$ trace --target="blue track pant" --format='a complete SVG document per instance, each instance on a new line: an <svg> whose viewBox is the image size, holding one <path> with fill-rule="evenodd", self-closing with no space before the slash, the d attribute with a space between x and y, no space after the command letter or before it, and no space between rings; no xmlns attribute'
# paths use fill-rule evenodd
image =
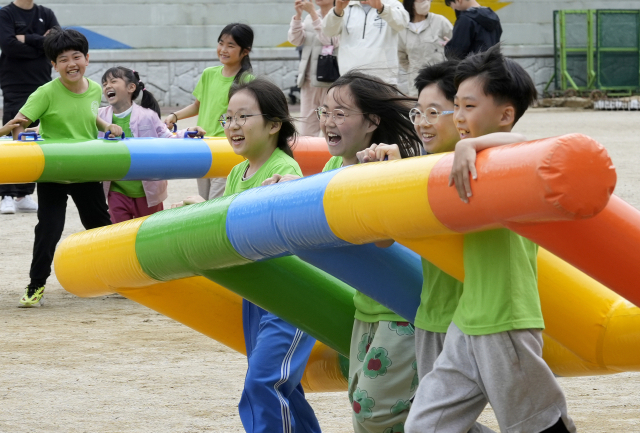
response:
<svg viewBox="0 0 640 433"><path fill-rule="evenodd" d="M312 408L306 400L300 383L311 351L315 343L315 339L263 309L243 299L243 325L248 364L248 369L239 408L240 418L247 433L320 433L320 427Z"/></svg>

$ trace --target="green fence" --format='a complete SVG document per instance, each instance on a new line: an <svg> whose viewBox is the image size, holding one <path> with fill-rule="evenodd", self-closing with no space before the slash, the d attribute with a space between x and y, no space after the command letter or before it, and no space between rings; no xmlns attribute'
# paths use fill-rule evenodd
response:
<svg viewBox="0 0 640 433"><path fill-rule="evenodd" d="M555 72L547 87L554 81L556 89L564 90L589 91L596 89L607 91L624 91L628 92L640 90L640 10L595 10L566 10L554 11L554 32Z"/></svg>

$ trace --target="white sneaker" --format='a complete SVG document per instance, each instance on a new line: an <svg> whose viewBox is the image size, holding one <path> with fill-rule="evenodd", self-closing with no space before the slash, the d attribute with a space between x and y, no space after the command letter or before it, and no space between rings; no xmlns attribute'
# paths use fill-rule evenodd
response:
<svg viewBox="0 0 640 433"><path fill-rule="evenodd" d="M5 196L0 203L0 213L3 214L15 214L16 211L14 202L13 198L9 196Z"/></svg>
<svg viewBox="0 0 640 433"><path fill-rule="evenodd" d="M32 213L37 212L38 208L38 204L32 199L31 195L27 195L23 198L16 198L14 204L15 202L15 207L19 212Z"/></svg>

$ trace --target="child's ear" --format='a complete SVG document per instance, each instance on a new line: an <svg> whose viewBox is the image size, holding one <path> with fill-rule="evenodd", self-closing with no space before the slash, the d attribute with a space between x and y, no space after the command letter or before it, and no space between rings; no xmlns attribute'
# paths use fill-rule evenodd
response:
<svg viewBox="0 0 640 433"><path fill-rule="evenodd" d="M56 62L52 61L51 60L51 64L53 68L56 72L58 72L57 67L57 66Z"/></svg>
<svg viewBox="0 0 640 433"><path fill-rule="evenodd" d="M277 134L280 130L282 126L282 122L272 122L272 125L270 129L269 134L272 135Z"/></svg>
<svg viewBox="0 0 640 433"><path fill-rule="evenodd" d="M127 91L131 93L134 93L137 88L137 85L134 83L129 83L127 86Z"/></svg>
<svg viewBox="0 0 640 433"><path fill-rule="evenodd" d="M509 104L504 106L501 115L499 125L502 126L510 126L514 124L515 120L515 108L511 105Z"/></svg>
<svg viewBox="0 0 640 433"><path fill-rule="evenodd" d="M366 132L369 133L375 131L379 125L381 120L379 116L373 114L369 116L368 124Z"/></svg>

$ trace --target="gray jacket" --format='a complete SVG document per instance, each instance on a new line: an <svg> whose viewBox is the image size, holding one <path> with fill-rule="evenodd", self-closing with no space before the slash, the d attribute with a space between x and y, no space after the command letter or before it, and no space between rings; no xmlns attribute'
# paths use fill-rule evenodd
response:
<svg viewBox="0 0 640 433"><path fill-rule="evenodd" d="M453 26L448 19L443 16L431 12L427 15L426 22L426 26L421 32L417 33L408 27L399 33L398 50L398 56L400 65L408 74L410 95L417 95L414 82L419 70L426 65L438 63L445 60L444 49L441 43L444 42L444 37L451 38Z"/></svg>

